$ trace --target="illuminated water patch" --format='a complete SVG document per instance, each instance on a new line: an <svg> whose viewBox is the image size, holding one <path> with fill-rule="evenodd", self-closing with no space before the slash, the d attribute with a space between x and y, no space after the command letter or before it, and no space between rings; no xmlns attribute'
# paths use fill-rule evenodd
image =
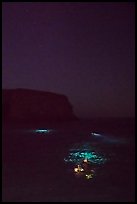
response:
<svg viewBox="0 0 137 204"><path fill-rule="evenodd" d="M34 130L29 130L30 134L32 132L33 133L46 134L48 134L54 131L53 129L32 129Z"/></svg>
<svg viewBox="0 0 137 204"><path fill-rule="evenodd" d="M117 137L105 135L100 134L93 132L91 132L91 136L96 139L99 139L97 140L103 143L110 144L125 144L127 142L126 139L122 138L118 137L120 138Z"/></svg>
<svg viewBox="0 0 137 204"><path fill-rule="evenodd" d="M34 131L37 133L48 133L52 131L48 129L47 129L38 129Z"/></svg>
<svg viewBox="0 0 137 204"><path fill-rule="evenodd" d="M97 133L92 132L91 135L97 137L102 137L102 135Z"/></svg>
<svg viewBox="0 0 137 204"><path fill-rule="evenodd" d="M79 149L78 147L70 149L67 157L64 158L64 161L67 162L71 163L80 164L85 160L89 160L87 161L94 164L101 164L105 163L107 159L102 155L101 155L94 150L92 148L90 144L79 144Z"/></svg>

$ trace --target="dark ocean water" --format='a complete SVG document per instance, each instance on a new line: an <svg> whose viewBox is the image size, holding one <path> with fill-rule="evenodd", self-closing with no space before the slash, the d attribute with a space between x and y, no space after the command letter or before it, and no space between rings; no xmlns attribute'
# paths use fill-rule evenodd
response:
<svg viewBox="0 0 137 204"><path fill-rule="evenodd" d="M102 119L82 120L71 122L67 122L55 124L30 124L17 124L3 124L3 151L2 189L2 198L3 202L84 202L134 202L135 192L134 182L135 176L135 141L134 120L125 118L120 119ZM73 170L75 165L70 162L66 162L65 159L69 156L70 150L75 148L80 149L83 145L90 145L95 151L100 153L106 159L104 163L93 165L96 170L95 176L91 179L85 179L85 177L77 177ZM100 135L92 134L90 133L96 133Z"/></svg>

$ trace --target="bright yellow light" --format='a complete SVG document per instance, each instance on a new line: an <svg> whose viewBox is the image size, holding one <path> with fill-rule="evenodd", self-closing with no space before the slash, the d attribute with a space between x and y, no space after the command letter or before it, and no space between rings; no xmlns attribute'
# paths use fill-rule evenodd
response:
<svg viewBox="0 0 137 204"><path fill-rule="evenodd" d="M88 162L87 159L83 159L85 160L83 161L87 163Z"/></svg>
<svg viewBox="0 0 137 204"><path fill-rule="evenodd" d="M78 172L78 168L74 168L74 171L77 172Z"/></svg>
<svg viewBox="0 0 137 204"><path fill-rule="evenodd" d="M91 174L86 174L86 178L88 179L93 178L93 175Z"/></svg>
<svg viewBox="0 0 137 204"><path fill-rule="evenodd" d="M76 172L81 172L85 170L83 169L79 164L77 168L74 168L75 173Z"/></svg>
<svg viewBox="0 0 137 204"><path fill-rule="evenodd" d="M84 171L84 170L79 164L78 166L78 170L80 171Z"/></svg>

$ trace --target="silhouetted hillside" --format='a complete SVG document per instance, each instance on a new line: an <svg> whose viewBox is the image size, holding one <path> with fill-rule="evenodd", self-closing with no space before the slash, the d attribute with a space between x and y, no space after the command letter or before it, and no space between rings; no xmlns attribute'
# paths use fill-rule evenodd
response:
<svg viewBox="0 0 137 204"><path fill-rule="evenodd" d="M62 121L75 120L76 116L74 115L72 106L69 101L67 97L64 95L53 93L41 91L22 89L17 89L13 90L4 90L2 91L3 97L2 96L3 113L3 117L4 121L14 121L21 122L19 121L25 122L29 121L33 122L48 121Z"/></svg>

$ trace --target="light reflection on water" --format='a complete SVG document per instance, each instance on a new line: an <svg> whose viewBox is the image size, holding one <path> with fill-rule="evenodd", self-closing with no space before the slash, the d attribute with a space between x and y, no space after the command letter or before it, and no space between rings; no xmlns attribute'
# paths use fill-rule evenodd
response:
<svg viewBox="0 0 137 204"><path fill-rule="evenodd" d="M82 130L80 129L76 131L73 129L66 129L68 128L61 129L41 126L30 129L19 129L14 130L10 136L14 136L15 139L11 141L13 152L15 151L14 155L6 158L11 158L11 164L14 164L13 160L18 156L20 161L24 162L24 168L22 171L23 165L19 165L21 169L18 178L18 182L22 183L21 177L24 183L25 177L25 171L30 168L30 173L28 178L26 180L27 184L29 176L32 179L32 180L37 177L38 173L31 175L34 170L38 168L40 177L37 184L40 189L39 181L43 182L44 190L48 188L50 185L55 186L55 194L51 195L54 197L58 189L61 189L63 185L67 193L77 183L81 182L81 186L77 187L79 192L78 196L87 195L85 191L85 186L89 184L87 188L89 193L88 195L91 201L93 194L90 198L90 195L96 185L96 192L97 199L99 195L104 196L105 192L109 192L107 190L111 189L109 193L111 196L111 191L116 192L125 192L123 198L126 194L131 193L127 187L131 185L128 178L131 177L130 170L128 173L127 169L129 168L130 154L127 148L129 140L121 138L119 135L111 134L102 131L97 131L97 129L93 132L92 128L87 130ZM74 173L74 168L81 164L84 159L86 159L91 162L91 170L95 169L94 170L93 180L91 172L86 171L86 173L83 180L79 179L81 178L80 174ZM34 157L34 163L38 165L31 168L31 162L28 162ZM20 137L20 143L14 144L12 143ZM74 162L66 162L65 159L71 159L76 161ZM67 185L66 179L70 183L70 189ZM98 189L101 185L102 187L99 194ZM20 157L21 151L25 156ZM28 159L27 165L25 167L25 161ZM22 192L22 187L19 188L20 192ZM17 162L17 169L19 169L19 166ZM15 173L14 178L18 177ZM13 167L10 167L10 173ZM8 146L10 142L7 140ZM60 183L60 188L57 187ZM13 194L16 195L16 190ZM24 161L20 159L25 158ZM125 185L124 182L128 184L129 185ZM108 189L103 191L106 187ZM9 184L5 187L8 188ZM14 185L16 186L16 180ZM65 182L62 184L59 182ZM29 189L33 188L33 185ZM18 145L20 145L17 150ZM22 147L22 152L20 146ZM42 179L45 178L45 181ZM122 190L125 188L125 191ZM6 149L8 149L6 145ZM29 153L33 152L33 154ZM120 180L122 177L122 181ZM83 182L85 179L85 183ZM84 186L82 189L82 185ZM73 189L71 193L73 193ZM45 195L45 191L43 194Z"/></svg>

